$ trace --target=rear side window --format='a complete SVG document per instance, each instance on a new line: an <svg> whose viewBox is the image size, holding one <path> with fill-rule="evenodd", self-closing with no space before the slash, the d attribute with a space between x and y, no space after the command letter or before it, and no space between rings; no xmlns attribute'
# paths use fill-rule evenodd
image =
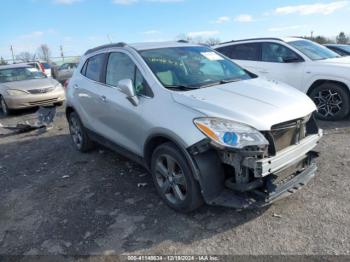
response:
<svg viewBox="0 0 350 262"><path fill-rule="evenodd" d="M105 55L103 54L99 54L88 59L88 60L84 66L84 67L82 71L82 74L85 68L85 70L84 75L88 78L94 81L100 82L101 81L101 77L103 70L104 63L104 59ZM86 65L86 69L85 67Z"/></svg>
<svg viewBox="0 0 350 262"><path fill-rule="evenodd" d="M223 47L217 48L216 50L226 56L230 58L231 58L233 46L225 46Z"/></svg>
<svg viewBox="0 0 350 262"><path fill-rule="evenodd" d="M246 44L242 44L231 46L231 54L229 57L232 59L241 60L260 61L261 53L261 48L259 43L248 43Z"/></svg>

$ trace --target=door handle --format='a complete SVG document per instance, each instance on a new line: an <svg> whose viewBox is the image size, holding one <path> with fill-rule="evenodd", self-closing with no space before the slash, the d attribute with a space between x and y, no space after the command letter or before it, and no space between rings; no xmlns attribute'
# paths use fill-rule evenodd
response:
<svg viewBox="0 0 350 262"><path fill-rule="evenodd" d="M74 89L78 89L80 87L76 84L74 84L73 87Z"/></svg>
<svg viewBox="0 0 350 262"><path fill-rule="evenodd" d="M259 73L266 74L268 73L268 71L262 70L260 70Z"/></svg>
<svg viewBox="0 0 350 262"><path fill-rule="evenodd" d="M107 102L107 100L106 96L100 96L100 98L102 101L103 102Z"/></svg>

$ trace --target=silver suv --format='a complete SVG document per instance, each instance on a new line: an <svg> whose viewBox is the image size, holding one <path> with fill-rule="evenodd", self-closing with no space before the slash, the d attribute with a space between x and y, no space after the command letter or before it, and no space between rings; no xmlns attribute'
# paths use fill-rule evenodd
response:
<svg viewBox="0 0 350 262"><path fill-rule="evenodd" d="M178 211L189 212L199 207L203 203L238 208L261 207L290 194L303 186L315 175L316 167L312 160L318 155L313 150L322 135L315 122L313 115L316 109L314 103L303 93L286 85L262 79L238 66L233 62L206 46L189 44L182 41L166 43L151 43L128 45L123 43L107 45L91 49L85 53L67 88L67 104L66 113L73 141L78 151L87 152L97 142L121 153L143 165L152 175L156 189L167 204Z"/></svg>

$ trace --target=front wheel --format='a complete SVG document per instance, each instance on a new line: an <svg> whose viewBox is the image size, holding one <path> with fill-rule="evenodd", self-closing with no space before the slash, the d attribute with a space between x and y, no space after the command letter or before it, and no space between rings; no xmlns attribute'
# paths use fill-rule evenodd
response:
<svg viewBox="0 0 350 262"><path fill-rule="evenodd" d="M184 213L193 211L201 206L203 202L198 182L193 178L192 170L182 152L172 143L166 143L159 146L154 152L152 158L152 164L151 168L153 180L156 188L158 192L167 205L176 210Z"/></svg>
<svg viewBox="0 0 350 262"><path fill-rule="evenodd" d="M349 95L347 91L341 86L337 84L333 83L325 83L315 88L310 94L311 99L314 101L318 109L317 117L322 120L332 121L336 120L340 120L344 118L348 115L350 110L349 99Z"/></svg>

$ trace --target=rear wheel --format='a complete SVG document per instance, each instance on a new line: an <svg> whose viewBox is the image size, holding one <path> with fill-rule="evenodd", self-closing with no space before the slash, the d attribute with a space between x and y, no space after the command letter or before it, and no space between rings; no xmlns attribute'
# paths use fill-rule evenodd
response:
<svg viewBox="0 0 350 262"><path fill-rule="evenodd" d="M2 112L4 116L8 116L10 113L10 111L3 97L1 95L0 98L0 103Z"/></svg>
<svg viewBox="0 0 350 262"><path fill-rule="evenodd" d="M72 139L75 146L78 151L83 152L87 152L91 150L93 148L94 144L92 140L89 137L80 119L76 113L72 112L73 113L70 113L68 118L69 124L69 128Z"/></svg>
<svg viewBox="0 0 350 262"><path fill-rule="evenodd" d="M177 147L171 143L167 143L159 146L154 152L152 158L152 166L151 166L153 181L158 192L169 207L181 212L190 212L200 207L203 203L199 185L194 178L191 170L192 170L186 159Z"/></svg>
<svg viewBox="0 0 350 262"><path fill-rule="evenodd" d="M320 119L325 120L331 121L336 120L340 120L344 118L348 115L350 110L349 99L349 95L347 91L341 86L337 84L333 83L325 83L315 88L310 94L310 96L315 103L318 109L317 117Z"/></svg>

